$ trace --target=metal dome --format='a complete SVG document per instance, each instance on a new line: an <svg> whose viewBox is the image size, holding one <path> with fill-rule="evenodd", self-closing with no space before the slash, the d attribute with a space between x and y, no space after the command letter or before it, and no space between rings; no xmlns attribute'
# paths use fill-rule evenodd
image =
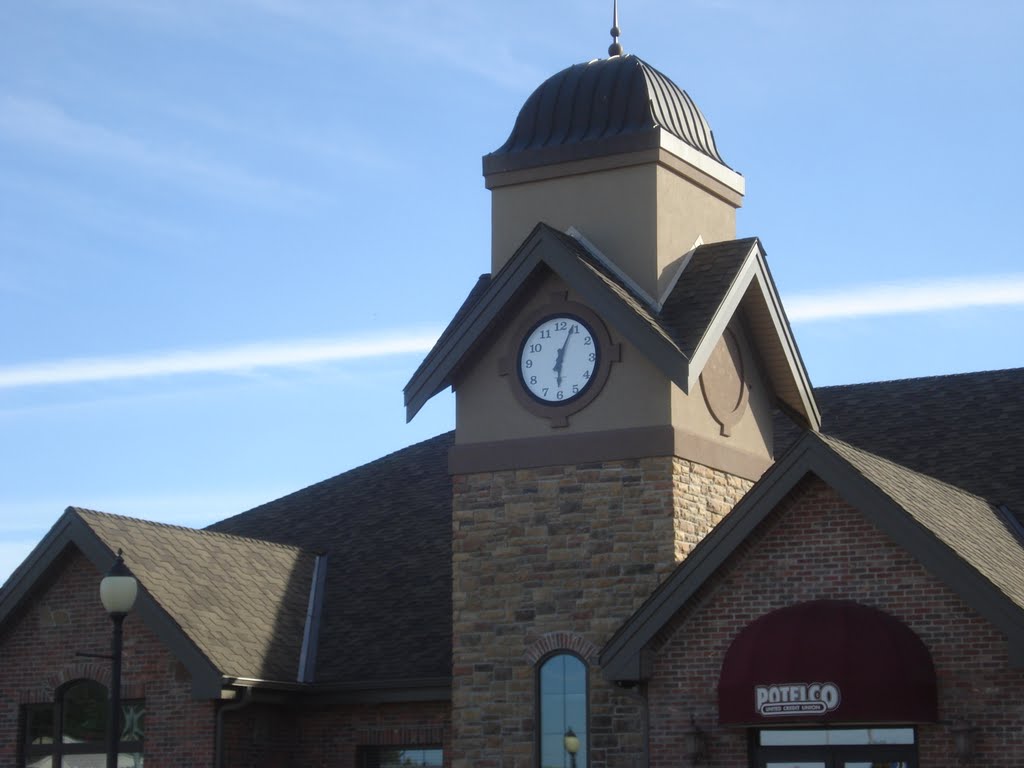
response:
<svg viewBox="0 0 1024 768"><path fill-rule="evenodd" d="M621 55L574 65L552 76L537 88L522 107L510 136L502 146L484 158L485 173L646 147L659 129L667 131L691 147L724 165L708 123L689 95L663 74L635 55Z"/></svg>

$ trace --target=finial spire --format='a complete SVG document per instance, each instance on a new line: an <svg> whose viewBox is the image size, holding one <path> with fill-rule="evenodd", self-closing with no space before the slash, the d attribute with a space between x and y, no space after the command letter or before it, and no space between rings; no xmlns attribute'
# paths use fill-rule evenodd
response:
<svg viewBox="0 0 1024 768"><path fill-rule="evenodd" d="M618 39L621 33L619 27L618 19L617 0L613 0L613 25L610 32L613 38L613 42L608 48L609 56L619 56L623 54L623 48Z"/></svg>

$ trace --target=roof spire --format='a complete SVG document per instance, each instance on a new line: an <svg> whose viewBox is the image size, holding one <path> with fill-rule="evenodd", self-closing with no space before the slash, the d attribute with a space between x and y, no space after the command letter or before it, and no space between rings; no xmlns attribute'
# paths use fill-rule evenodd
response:
<svg viewBox="0 0 1024 768"><path fill-rule="evenodd" d="M609 56L619 56L623 54L623 48L617 39L621 35L618 23L618 19L617 0L613 0L613 25L610 32L613 38L613 42L608 48Z"/></svg>

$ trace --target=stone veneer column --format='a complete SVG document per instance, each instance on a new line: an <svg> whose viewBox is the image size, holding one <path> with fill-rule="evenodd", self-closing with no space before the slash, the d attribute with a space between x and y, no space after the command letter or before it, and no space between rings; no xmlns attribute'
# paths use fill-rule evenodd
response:
<svg viewBox="0 0 1024 768"><path fill-rule="evenodd" d="M731 510L753 485L752 481L698 464L688 460L676 458L674 462L674 479L675 534L676 538L675 557L677 563L683 560L703 537Z"/></svg>
<svg viewBox="0 0 1024 768"><path fill-rule="evenodd" d="M749 486L749 482L682 460L663 457L455 476L453 506L453 661L452 764L454 768L526 768L534 766L536 650L556 638L566 638L565 647L600 649L608 639ZM643 748L642 701L636 693L614 687L602 679L595 654L590 656L590 768L637 765Z"/></svg>

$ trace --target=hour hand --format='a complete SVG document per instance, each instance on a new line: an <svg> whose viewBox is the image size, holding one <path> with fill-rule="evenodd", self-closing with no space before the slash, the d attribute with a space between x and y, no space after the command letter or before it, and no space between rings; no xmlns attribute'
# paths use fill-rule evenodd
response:
<svg viewBox="0 0 1024 768"><path fill-rule="evenodd" d="M565 344L556 353L556 360L552 370L556 372L556 386L560 387L562 378L561 374L565 349Z"/></svg>

